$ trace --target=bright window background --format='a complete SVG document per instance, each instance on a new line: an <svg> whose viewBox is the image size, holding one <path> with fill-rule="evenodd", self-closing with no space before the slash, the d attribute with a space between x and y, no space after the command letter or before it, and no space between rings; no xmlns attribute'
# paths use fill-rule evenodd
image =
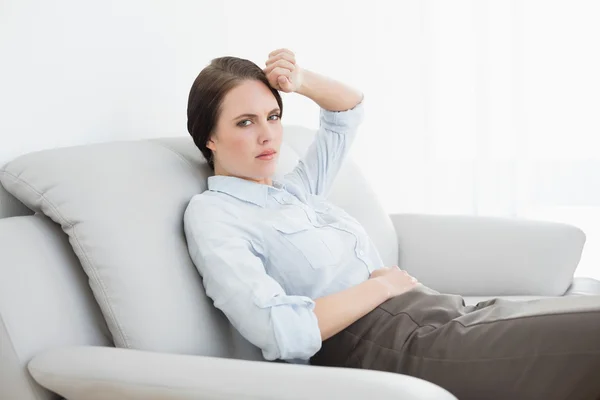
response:
<svg viewBox="0 0 600 400"><path fill-rule="evenodd" d="M353 152L388 211L492 215L559 221L578 225L587 234L587 244L577 274L600 278L600 113L600 3L596 1L503 0L405 1L233 1L163 0L75 1L7 0L0 2L0 162L29 151L58 146L113 140L185 134L185 109L189 87L200 69L216 56L231 55L249 58L261 65L273 48L287 47L295 51L301 65L361 88L366 93L367 115ZM286 123L317 127L318 110L313 103L296 95L285 95Z"/></svg>

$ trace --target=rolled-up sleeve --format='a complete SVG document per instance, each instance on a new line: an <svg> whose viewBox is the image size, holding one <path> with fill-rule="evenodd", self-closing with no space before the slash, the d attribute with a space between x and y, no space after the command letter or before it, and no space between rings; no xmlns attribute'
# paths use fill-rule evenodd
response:
<svg viewBox="0 0 600 400"><path fill-rule="evenodd" d="M287 295L279 283L266 273L262 259L264 250L233 223L202 218L192 201L186 210L184 217L184 227L190 255L202 277L206 293L213 301L215 306L223 312L233 326L250 342L261 349L265 360L309 360L321 347L321 336L314 310L315 302L308 297Z"/></svg>
<svg viewBox="0 0 600 400"><path fill-rule="evenodd" d="M314 140L296 166L292 171L286 174L286 178L303 187L308 193L327 196L335 178L346 157L355 138L359 127L364 118L364 99L351 109L343 111L332 111L320 108L320 123Z"/></svg>

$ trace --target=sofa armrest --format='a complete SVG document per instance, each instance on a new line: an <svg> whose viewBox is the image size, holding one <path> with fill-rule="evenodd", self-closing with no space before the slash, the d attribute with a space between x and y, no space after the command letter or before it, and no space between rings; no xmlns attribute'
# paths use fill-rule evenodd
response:
<svg viewBox="0 0 600 400"><path fill-rule="evenodd" d="M566 292L564 296L585 295L600 295L600 281L592 278L586 277L575 277L571 285Z"/></svg>
<svg viewBox="0 0 600 400"><path fill-rule="evenodd" d="M294 399L371 398L384 399L457 399L445 390L429 382L409 376L384 372L270 362L238 360L199 356L160 353L107 347L74 346L49 350L34 357L28 366L30 373L38 383L70 400L110 400L114 399L145 400L151 399L174 400L209 399L276 399L281 400Z"/></svg>
<svg viewBox="0 0 600 400"><path fill-rule="evenodd" d="M526 295L559 296L564 294L572 281L574 272L580 260L586 237L582 230L570 224L513 218L455 215L391 214L391 218L397 234L399 250L399 266L418 278L423 284L441 292L472 296L491 296Z"/></svg>

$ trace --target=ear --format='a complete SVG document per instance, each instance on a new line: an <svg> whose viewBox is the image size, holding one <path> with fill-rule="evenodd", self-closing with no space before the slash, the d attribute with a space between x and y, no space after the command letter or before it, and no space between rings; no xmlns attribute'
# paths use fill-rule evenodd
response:
<svg viewBox="0 0 600 400"><path fill-rule="evenodd" d="M206 144L206 147L213 151L217 150L215 148L214 142L210 139L209 139Z"/></svg>

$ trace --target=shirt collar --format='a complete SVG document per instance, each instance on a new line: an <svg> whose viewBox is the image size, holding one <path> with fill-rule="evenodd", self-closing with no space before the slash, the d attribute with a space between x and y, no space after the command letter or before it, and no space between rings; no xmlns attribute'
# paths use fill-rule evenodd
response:
<svg viewBox="0 0 600 400"><path fill-rule="evenodd" d="M265 207L267 203L267 197L270 191L279 191L287 189L280 174L276 174L272 179L273 186L263 184L232 176L218 175L214 175L207 178L208 190L225 193L244 201L248 201L261 207Z"/></svg>

